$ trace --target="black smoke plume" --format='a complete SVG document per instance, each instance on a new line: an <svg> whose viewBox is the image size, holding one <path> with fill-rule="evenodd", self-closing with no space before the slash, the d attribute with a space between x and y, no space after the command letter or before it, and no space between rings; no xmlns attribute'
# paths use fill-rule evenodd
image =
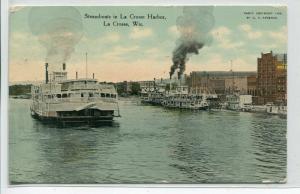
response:
<svg viewBox="0 0 300 194"><path fill-rule="evenodd" d="M212 37L210 32L214 25L213 7L209 6L203 6L199 7L183 7L183 15L177 18L177 28L180 32L180 36L176 43L176 46L174 50L172 59L173 63L170 70L170 79L174 74L178 68L178 78L180 79L183 74L185 70L185 64L189 58L189 54L198 54L200 49L204 46L208 44L212 41Z"/></svg>
<svg viewBox="0 0 300 194"><path fill-rule="evenodd" d="M83 33L83 26L82 19L81 15L78 10L72 7L65 7L47 6L45 7L34 7L30 9L29 16L29 26L33 35L37 36L39 41L46 49L46 55L45 59L49 64L49 69L54 70L58 70L62 68L62 64L66 62L74 51L75 45L79 42L82 37Z"/></svg>

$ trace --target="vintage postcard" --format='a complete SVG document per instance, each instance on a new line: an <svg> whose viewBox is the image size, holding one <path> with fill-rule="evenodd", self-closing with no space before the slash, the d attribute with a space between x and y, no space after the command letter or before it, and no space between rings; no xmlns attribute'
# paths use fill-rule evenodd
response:
<svg viewBox="0 0 300 194"><path fill-rule="evenodd" d="M287 154L287 6L74 6L13 6L9 13L9 184L169 184L236 183L286 183Z"/></svg>

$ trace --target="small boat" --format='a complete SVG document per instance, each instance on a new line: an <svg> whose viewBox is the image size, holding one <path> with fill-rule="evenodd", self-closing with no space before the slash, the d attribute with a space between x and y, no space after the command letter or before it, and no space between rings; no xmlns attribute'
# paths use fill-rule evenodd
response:
<svg viewBox="0 0 300 194"><path fill-rule="evenodd" d="M266 112L269 114L282 116L286 117L287 115L287 106L283 105L275 105L272 103L267 103L266 106Z"/></svg>

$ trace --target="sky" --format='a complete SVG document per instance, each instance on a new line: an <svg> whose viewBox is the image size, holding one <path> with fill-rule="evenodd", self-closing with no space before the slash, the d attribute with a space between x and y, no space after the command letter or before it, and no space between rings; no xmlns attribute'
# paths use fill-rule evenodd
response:
<svg viewBox="0 0 300 194"><path fill-rule="evenodd" d="M48 42L52 40L43 33L50 30L43 23L48 14L51 20L61 17L59 13L53 13L45 8L32 20L32 7L11 7L10 11L9 68L9 82L28 81L39 81L45 79L45 61L52 62L48 65L53 67L56 62L49 59L49 53L56 53L48 47L59 47L62 41L64 45L58 51L67 51L67 54L63 60L67 63L68 78L74 79L77 70L80 78L84 78L86 74L86 54L87 52L87 75L92 78L92 72L99 81L110 81L114 82L127 80L128 81L151 80L155 78L168 78L172 60L172 53L181 34L176 24L177 18L183 14L183 7L164 6L158 7L94 7L83 6L71 8L79 13L75 18L71 9L67 7L60 8L64 17L69 16L73 20L67 20L66 26L73 30L76 38L63 40L55 35L61 32L53 32L56 43ZM212 41L208 43L200 50L198 55L190 54L186 63L185 75L193 71L229 71L232 66L233 71L257 71L257 58L264 52L287 53L287 24L286 7L275 7L267 6L263 7L235 6L217 6L213 8L214 23L213 27L208 33L212 36ZM91 19L85 18L85 14L92 15L127 15L133 14L140 17L149 14L164 16L167 19L142 19L138 20L126 19ZM276 19L262 19L263 14L259 20L255 13L256 19L247 19L245 12L253 12L272 13L274 17L277 12ZM116 21L127 22L131 26L104 26L103 21L110 22ZM132 27L132 21L141 21L144 26ZM60 31L66 34L65 38L69 35L64 31Z"/></svg>

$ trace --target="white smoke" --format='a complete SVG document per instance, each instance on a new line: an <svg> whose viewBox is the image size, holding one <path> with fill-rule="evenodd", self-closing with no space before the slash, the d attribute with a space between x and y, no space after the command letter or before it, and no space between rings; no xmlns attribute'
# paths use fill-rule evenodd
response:
<svg viewBox="0 0 300 194"><path fill-rule="evenodd" d="M66 62L71 56L74 50L76 45L82 37L83 33L83 29L82 18L78 10L72 7L53 7L34 7L30 10L29 17L29 26L33 34L37 36L41 44L46 48L47 52L45 58L45 62L49 62L49 69L54 70L58 70L58 68L61 68L62 63Z"/></svg>

